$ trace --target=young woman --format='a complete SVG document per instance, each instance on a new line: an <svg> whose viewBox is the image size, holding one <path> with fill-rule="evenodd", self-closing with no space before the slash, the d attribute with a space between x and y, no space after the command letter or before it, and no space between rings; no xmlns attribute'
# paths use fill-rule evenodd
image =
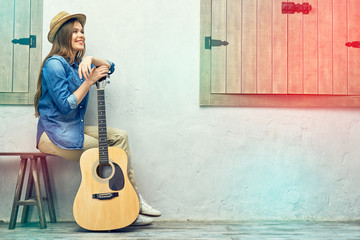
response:
<svg viewBox="0 0 360 240"><path fill-rule="evenodd" d="M50 26L50 30L48 34L48 40L52 45L52 49L44 61L38 78L37 91L35 95L35 114L39 119L37 129L37 148L42 152L60 156L68 160L79 161L81 154L86 150L91 148L98 147L98 129L94 126L84 126L84 118L88 101L90 87L100 79L114 72L114 63L103 59L90 56L84 57L85 51L85 42L84 27L86 20L86 16L82 14L77 14L71 15L65 12L61 12L52 19ZM132 166L127 134L122 130L114 128L108 128L108 134L107 138L110 146L120 147L127 153L129 162L129 169L128 176L135 189L137 189ZM133 225L146 225L152 223L153 219L144 215L155 217L162 215L159 211L154 209L145 202L140 194L140 213L138 218Z"/></svg>

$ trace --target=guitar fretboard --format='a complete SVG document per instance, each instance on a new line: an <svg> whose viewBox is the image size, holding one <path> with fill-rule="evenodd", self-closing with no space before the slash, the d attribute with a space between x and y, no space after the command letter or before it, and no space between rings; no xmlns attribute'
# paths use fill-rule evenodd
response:
<svg viewBox="0 0 360 240"><path fill-rule="evenodd" d="M106 120L105 99L105 93L104 89L99 89L97 90L98 102L98 124L99 144L99 159L100 165L103 165L108 164L109 160L108 159L108 155L107 134Z"/></svg>

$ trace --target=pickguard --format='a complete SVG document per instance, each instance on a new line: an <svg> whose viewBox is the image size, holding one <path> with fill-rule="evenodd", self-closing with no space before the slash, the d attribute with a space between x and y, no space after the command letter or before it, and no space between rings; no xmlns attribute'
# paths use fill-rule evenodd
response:
<svg viewBox="0 0 360 240"><path fill-rule="evenodd" d="M123 172L120 166L114 162L111 163L114 165L115 172L113 176L109 181L109 188L114 191L118 191L123 189L124 188L125 180Z"/></svg>

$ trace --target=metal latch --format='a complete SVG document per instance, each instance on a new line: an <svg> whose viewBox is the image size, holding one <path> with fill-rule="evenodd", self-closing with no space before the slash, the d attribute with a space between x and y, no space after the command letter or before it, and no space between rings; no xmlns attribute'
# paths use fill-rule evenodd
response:
<svg viewBox="0 0 360 240"><path fill-rule="evenodd" d="M207 36L206 38L205 36L205 49L211 49L212 47L223 46L227 46L229 43L226 41L212 39L211 36Z"/></svg>
<svg viewBox="0 0 360 240"><path fill-rule="evenodd" d="M360 48L360 41L355 41L351 42L348 42L345 44L347 47Z"/></svg>
<svg viewBox="0 0 360 240"><path fill-rule="evenodd" d="M13 44L28 45L31 47L29 48L36 48L36 35L30 35L30 37L28 38L24 38L14 39L11 41Z"/></svg>
<svg viewBox="0 0 360 240"><path fill-rule="evenodd" d="M299 13L301 12L304 14L310 14L308 13L312 10L312 6L309 3L305 2L301 4L296 4L293 2L282 2L282 14L294 14L295 12Z"/></svg>

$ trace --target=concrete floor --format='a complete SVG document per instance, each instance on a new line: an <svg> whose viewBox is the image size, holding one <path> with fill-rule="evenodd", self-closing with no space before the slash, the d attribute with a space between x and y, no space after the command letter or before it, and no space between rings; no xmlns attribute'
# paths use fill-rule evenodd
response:
<svg viewBox="0 0 360 240"><path fill-rule="evenodd" d="M8 230L8 223L0 222L0 239L35 239L39 240L46 239L147 239L155 239L159 240L168 239L220 239L243 240L276 240L274 239L299 240L360 240L360 222L333 222L283 221L264 221L262 222L155 222L154 224L144 227L129 227L121 230L109 232L89 232L78 227L76 223L70 222L48 223L47 229L39 230L39 223L30 223L23 225L19 222L14 230Z"/></svg>

